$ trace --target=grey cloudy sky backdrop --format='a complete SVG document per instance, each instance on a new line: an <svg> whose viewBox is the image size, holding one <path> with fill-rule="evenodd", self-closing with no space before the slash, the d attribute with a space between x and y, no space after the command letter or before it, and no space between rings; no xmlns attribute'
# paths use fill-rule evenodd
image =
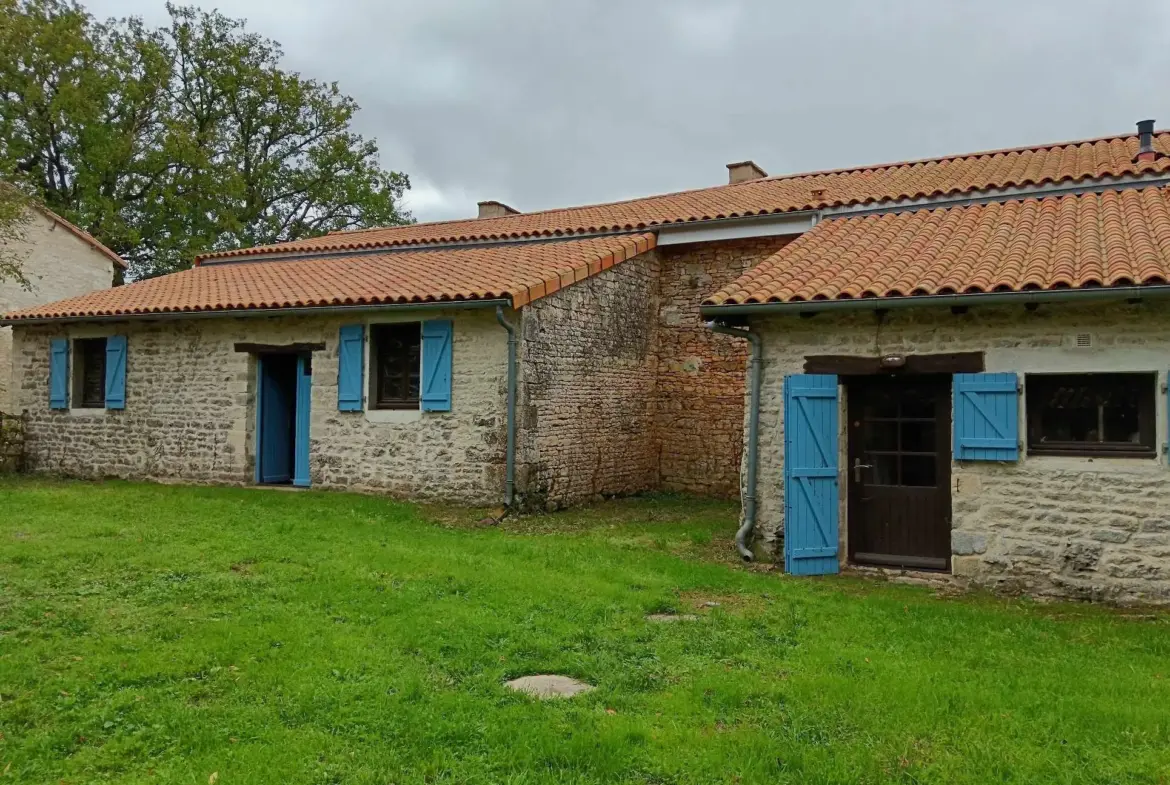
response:
<svg viewBox="0 0 1170 785"><path fill-rule="evenodd" d="M726 182L725 163L752 158L772 175L1125 132L1146 116L1170 127L1170 3L1012 0L899 0L797 3L762 0L703 2L696 0L498 0L494 3L447 0L224 0L217 7L284 45L287 68L339 85L360 102L357 130L379 142L384 166L409 173L414 186L407 204L420 221L473 216L477 200L498 199L524 211L633 197ZM137 14L156 24L166 19L162 0L89 0L85 5L99 18Z"/></svg>

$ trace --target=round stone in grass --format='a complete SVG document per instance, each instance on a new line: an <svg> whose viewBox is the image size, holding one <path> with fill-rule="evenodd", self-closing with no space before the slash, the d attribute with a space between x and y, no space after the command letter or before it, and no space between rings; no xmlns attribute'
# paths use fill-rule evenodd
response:
<svg viewBox="0 0 1170 785"><path fill-rule="evenodd" d="M665 623L683 621L695 621L699 619L698 615L692 614L660 613L647 615L646 618L648 621Z"/></svg>
<svg viewBox="0 0 1170 785"><path fill-rule="evenodd" d="M506 682L505 686L513 690L521 692L540 699L567 698L595 689L593 685L565 676L541 674L522 677Z"/></svg>

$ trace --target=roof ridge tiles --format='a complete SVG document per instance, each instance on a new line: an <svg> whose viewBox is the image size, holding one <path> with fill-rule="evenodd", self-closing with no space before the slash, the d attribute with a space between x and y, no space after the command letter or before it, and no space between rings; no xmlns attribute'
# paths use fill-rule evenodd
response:
<svg viewBox="0 0 1170 785"><path fill-rule="evenodd" d="M767 215L969 193L991 189L1170 171L1170 157L1151 162L1133 161L1130 152L1139 143L1136 134L1120 134L1026 147L1004 148L855 167L778 175L732 184L723 184L608 202L547 209L494 218L468 219L351 230L263 247L209 253L199 260L286 253L313 254L337 250L400 246L417 246L540 237L570 237L616 231L636 231L658 226L727 218ZM1159 131L1154 142L1164 153L1170 153L1170 131ZM1029 154L1018 162L1000 159L1017 153ZM1116 144L1125 145L1121 155Z"/></svg>

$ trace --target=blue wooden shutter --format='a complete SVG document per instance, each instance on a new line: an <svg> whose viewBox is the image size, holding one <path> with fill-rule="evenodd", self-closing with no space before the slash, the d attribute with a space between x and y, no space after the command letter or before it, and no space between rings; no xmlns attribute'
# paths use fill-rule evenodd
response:
<svg viewBox="0 0 1170 785"><path fill-rule="evenodd" d="M65 339L52 339L50 346L50 408L55 409L67 409L69 402L68 390L69 376L69 341Z"/></svg>
<svg viewBox="0 0 1170 785"><path fill-rule="evenodd" d="M310 355L302 355L297 358L297 379L295 403L294 459L293 464L292 481L294 485L305 487L310 486L310 442L312 363Z"/></svg>
<svg viewBox="0 0 1170 785"><path fill-rule="evenodd" d="M1017 377L1014 373L954 374L954 419L953 452L955 460L1014 461L1019 460L1019 400Z"/></svg>
<svg viewBox="0 0 1170 785"><path fill-rule="evenodd" d="M121 410L125 408L126 362L127 348L127 337L116 335L106 338L105 397L105 408Z"/></svg>
<svg viewBox="0 0 1170 785"><path fill-rule="evenodd" d="M422 322L422 344L421 361L422 365L421 396L422 411L450 411L452 407L452 350L453 322L449 320L430 320Z"/></svg>
<svg viewBox="0 0 1170 785"><path fill-rule="evenodd" d="M362 411L364 349L364 327L361 323L341 326L339 334L338 399L338 410L343 411Z"/></svg>
<svg viewBox="0 0 1170 785"><path fill-rule="evenodd" d="M838 530L839 508L838 477L838 381L836 375L792 375L784 378L784 480L785 516L784 531L786 572L796 575L816 575L838 573Z"/></svg>

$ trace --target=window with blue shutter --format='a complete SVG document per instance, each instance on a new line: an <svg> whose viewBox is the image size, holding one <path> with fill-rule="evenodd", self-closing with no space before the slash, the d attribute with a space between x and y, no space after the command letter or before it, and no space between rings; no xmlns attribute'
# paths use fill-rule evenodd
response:
<svg viewBox="0 0 1170 785"><path fill-rule="evenodd" d="M1017 376L1013 373L978 373L974 374L954 374L954 417L953 452L955 460L994 461L1017 461L1019 457L1019 397Z"/></svg>
<svg viewBox="0 0 1170 785"><path fill-rule="evenodd" d="M422 323L422 357L421 406L423 411L450 411L452 407L452 354L453 322L449 320L429 320Z"/></svg>
<svg viewBox="0 0 1170 785"><path fill-rule="evenodd" d="M68 388L69 384L69 343L67 339L51 339L50 350L50 408L55 409L67 409L69 404Z"/></svg>
<svg viewBox="0 0 1170 785"><path fill-rule="evenodd" d="M110 409L120 410L125 408L126 363L127 347L127 337L115 335L107 338L105 346L106 357L105 368L105 408Z"/></svg>
<svg viewBox="0 0 1170 785"><path fill-rule="evenodd" d="M785 571L794 575L817 575L838 573L838 536L839 508L838 475L838 380L835 375L789 375L784 379L784 515Z"/></svg>
<svg viewBox="0 0 1170 785"><path fill-rule="evenodd" d="M363 391L364 339L364 326L360 324L343 325L339 330L338 399L338 410L343 411L361 411Z"/></svg>

